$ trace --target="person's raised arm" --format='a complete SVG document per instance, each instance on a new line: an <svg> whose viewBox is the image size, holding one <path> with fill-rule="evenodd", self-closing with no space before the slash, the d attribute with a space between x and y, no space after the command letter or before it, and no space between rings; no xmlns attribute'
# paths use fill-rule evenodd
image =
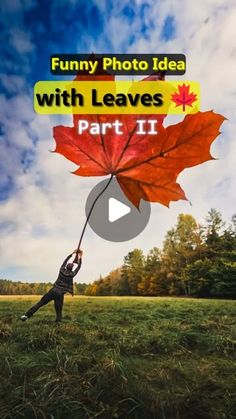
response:
<svg viewBox="0 0 236 419"><path fill-rule="evenodd" d="M77 274L80 269L82 263L82 259L83 251L81 250L79 250L78 254L77 263L76 261L77 265L76 269L73 272L74 276L77 275Z"/></svg>
<svg viewBox="0 0 236 419"><path fill-rule="evenodd" d="M68 258L66 258L61 266L61 268L64 268L66 265L68 261L71 257L73 254L72 252L69 256L66 257Z"/></svg>

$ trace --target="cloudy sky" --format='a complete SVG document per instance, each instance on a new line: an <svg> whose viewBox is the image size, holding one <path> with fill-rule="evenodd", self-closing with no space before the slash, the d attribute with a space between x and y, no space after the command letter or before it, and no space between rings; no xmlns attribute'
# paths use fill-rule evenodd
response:
<svg viewBox="0 0 236 419"><path fill-rule="evenodd" d="M0 109L1 114L0 125L0 278L27 281L53 281L63 258L76 247L85 217L84 210L86 199L91 189L98 182L98 178L80 178L69 173L76 167L61 156L50 153L54 146L52 127L58 124L72 125L70 116L52 116L36 115L33 110L32 97L33 86L36 81L53 79L49 71L49 58L52 53L94 52L133 53L185 53L187 58L187 70L185 78L201 82L202 111L212 109L228 118L222 128L222 134L212 146L212 154L219 159L184 171L178 179L192 204L184 201L172 203L169 209L157 204L152 205L152 213L150 221L144 232L135 239L124 243L108 242L96 236L89 227L83 245L85 254L79 281L89 282L121 265L124 255L135 247L141 247L146 253L152 246L160 246L167 230L174 224L179 213L190 213L201 222L210 208L214 207L221 211L225 219L229 221L236 208L236 182L235 178L236 154L235 124L236 120L236 90L235 86L236 58L235 35L236 7L235 0L199 0L195 2L188 0L90 0L2 0L0 7L1 14ZM174 122L168 117L164 125Z"/></svg>

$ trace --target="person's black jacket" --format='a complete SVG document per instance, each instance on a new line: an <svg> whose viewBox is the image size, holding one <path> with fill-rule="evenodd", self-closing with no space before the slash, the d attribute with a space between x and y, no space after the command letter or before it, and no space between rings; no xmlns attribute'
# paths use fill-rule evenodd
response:
<svg viewBox="0 0 236 419"><path fill-rule="evenodd" d="M58 277L55 283L54 284L53 289L59 292L64 293L68 292L72 294L73 296L73 279L77 274L81 266L82 261L81 258L78 261L78 265L74 271L70 270L66 268L67 263L71 257L72 255L71 253L65 260L62 265L60 269Z"/></svg>

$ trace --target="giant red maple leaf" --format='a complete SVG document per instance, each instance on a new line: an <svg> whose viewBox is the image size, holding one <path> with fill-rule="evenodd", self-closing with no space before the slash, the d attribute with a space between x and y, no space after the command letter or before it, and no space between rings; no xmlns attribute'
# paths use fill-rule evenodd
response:
<svg viewBox="0 0 236 419"><path fill-rule="evenodd" d="M81 176L104 176L111 175L116 177L122 190L131 202L138 208L141 199L157 202L167 206L172 201L176 201L180 199L187 199L184 192L176 180L182 170L202 163L213 158L210 153L211 144L219 134L219 128L225 118L211 111L207 111L185 116L183 122L163 128L162 123L164 115L146 115L145 119L156 119L159 123L159 132L155 135L137 135L137 120L141 115L73 115L73 127L59 126L54 127L54 136L56 143L55 151L80 166L73 174ZM113 122L118 119L123 123L123 134L119 135L112 132L102 135L91 135L88 130L81 135L78 134L78 123L79 119L85 119L89 122ZM92 80L87 76L80 76L80 80ZM104 80L104 76L95 76L100 80ZM106 76L106 80L111 80L113 76Z"/></svg>

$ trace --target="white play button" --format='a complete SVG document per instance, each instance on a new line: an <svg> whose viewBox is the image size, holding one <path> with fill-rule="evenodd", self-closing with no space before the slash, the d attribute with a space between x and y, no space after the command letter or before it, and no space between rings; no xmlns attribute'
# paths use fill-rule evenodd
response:
<svg viewBox="0 0 236 419"><path fill-rule="evenodd" d="M108 216L109 222L111 222L112 223L128 214L131 212L131 208L120 201L114 198L109 198L109 203Z"/></svg>
<svg viewBox="0 0 236 419"><path fill-rule="evenodd" d="M147 224L150 216L150 203L146 200L141 200L139 210L130 202L121 189L115 177L111 181L107 179L100 182L93 188L88 197L86 204L86 215L89 220L89 224L95 233L104 239L114 242L123 242L132 239L142 232Z"/></svg>

